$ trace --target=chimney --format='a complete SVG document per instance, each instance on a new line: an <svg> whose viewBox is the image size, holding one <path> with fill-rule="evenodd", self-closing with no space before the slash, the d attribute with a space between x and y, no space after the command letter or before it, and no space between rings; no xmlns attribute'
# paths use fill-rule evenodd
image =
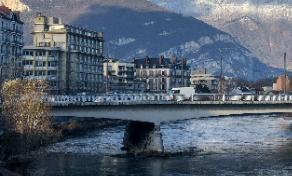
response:
<svg viewBox="0 0 292 176"><path fill-rule="evenodd" d="M148 65L150 63L150 59L147 55L144 60L145 65Z"/></svg>
<svg viewBox="0 0 292 176"><path fill-rule="evenodd" d="M41 17L42 15L42 13L41 12L37 12L36 15L37 17Z"/></svg>
<svg viewBox="0 0 292 176"><path fill-rule="evenodd" d="M177 58L176 57L172 57L171 60L171 64L174 65L176 64Z"/></svg>
<svg viewBox="0 0 292 176"><path fill-rule="evenodd" d="M161 55L159 61L160 66L161 65L164 64L164 57L165 56Z"/></svg>

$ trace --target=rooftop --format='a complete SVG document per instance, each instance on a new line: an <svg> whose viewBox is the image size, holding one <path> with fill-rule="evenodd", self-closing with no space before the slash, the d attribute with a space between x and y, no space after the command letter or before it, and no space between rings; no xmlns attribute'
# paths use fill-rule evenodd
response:
<svg viewBox="0 0 292 176"><path fill-rule="evenodd" d="M22 24L24 23L20 20L20 17L19 12L15 12L10 9L6 6L4 5L0 5L0 17L3 18L10 20L11 20L15 21Z"/></svg>
<svg viewBox="0 0 292 176"><path fill-rule="evenodd" d="M165 58L162 56L158 58L152 58L148 57L141 59L134 59L134 62L138 67L143 66L155 67L157 68L162 67L166 68L165 67L182 66L182 64L184 65L185 69L188 69L188 66L186 66L186 59L180 59L180 60L176 58Z"/></svg>

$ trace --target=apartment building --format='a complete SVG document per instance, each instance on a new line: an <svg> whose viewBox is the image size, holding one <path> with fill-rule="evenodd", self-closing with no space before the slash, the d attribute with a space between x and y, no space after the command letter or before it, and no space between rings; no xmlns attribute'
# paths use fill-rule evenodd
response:
<svg viewBox="0 0 292 176"><path fill-rule="evenodd" d="M189 86L190 76L190 72L185 59L169 58L165 58L162 56L158 58L151 58L147 57L143 59L135 59L134 61L136 68L136 79L142 81L146 82L146 91L156 93L165 93L175 87L182 87Z"/></svg>
<svg viewBox="0 0 292 176"><path fill-rule="evenodd" d="M119 93L126 92L133 92L134 90L134 71L135 67L133 63L129 63L116 60L112 59L106 59L103 64L104 76L105 83L106 85L106 91L109 92L115 92Z"/></svg>
<svg viewBox="0 0 292 176"><path fill-rule="evenodd" d="M0 8L0 64L0 82L4 81L6 79L11 79L17 77L21 75L21 59L23 43L23 23L20 19L19 13L11 11L10 9L3 5L1 5Z"/></svg>
<svg viewBox="0 0 292 176"><path fill-rule="evenodd" d="M104 44L103 33L69 25L63 23L61 19L53 17L48 17L38 14L33 21L33 29L32 33L33 37L33 46L24 46L24 77L28 79L43 79L49 82L51 92L63 94L90 93L99 93L104 92L103 77L103 50Z"/></svg>
<svg viewBox="0 0 292 176"><path fill-rule="evenodd" d="M219 91L220 79L219 77L209 73L208 74L206 69L199 69L191 72L190 79L191 86L195 86L194 87L201 84L202 85L206 85L212 93L213 92L217 92Z"/></svg>

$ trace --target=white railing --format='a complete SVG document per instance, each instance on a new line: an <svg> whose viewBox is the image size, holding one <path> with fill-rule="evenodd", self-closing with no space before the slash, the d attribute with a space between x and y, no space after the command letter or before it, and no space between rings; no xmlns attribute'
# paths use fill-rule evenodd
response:
<svg viewBox="0 0 292 176"><path fill-rule="evenodd" d="M47 103L54 105L67 105L71 104L75 105L92 104L92 105L97 104L146 104L157 103L161 104L165 103L178 102L191 103L189 104L203 102L201 103L224 102L252 103L277 103L286 102L292 103L292 95L230 95L208 94L196 94L189 97L185 97L181 95L165 94L106 94L102 95L78 95L74 96L62 95L49 95L42 98ZM0 98L0 104L2 102Z"/></svg>
<svg viewBox="0 0 292 176"><path fill-rule="evenodd" d="M104 94L106 95L88 96L84 95L78 96L55 95L48 96L44 97L44 101L48 103L57 104L81 104L86 103L97 104L104 103L102 104L111 103L126 103L153 102L158 102L158 101L162 102L166 101L170 101L172 100L170 95L166 94L114 94L108 95Z"/></svg>

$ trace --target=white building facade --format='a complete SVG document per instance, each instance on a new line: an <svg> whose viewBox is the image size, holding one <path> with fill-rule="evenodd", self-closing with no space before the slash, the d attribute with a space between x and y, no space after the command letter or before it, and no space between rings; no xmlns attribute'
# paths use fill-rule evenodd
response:
<svg viewBox="0 0 292 176"><path fill-rule="evenodd" d="M61 94L92 93L100 93L104 92L103 71L103 48L104 42L103 37L103 33L64 24L59 18L52 17L48 17L38 14L33 21L33 46L26 46L24 50L24 74L26 79L43 79L49 82L51 91Z"/></svg>
<svg viewBox="0 0 292 176"><path fill-rule="evenodd" d="M220 79L219 77L209 73L208 74L206 70L196 70L191 72L190 79L191 86L195 86L194 87L201 84L202 85L206 85L212 93L213 92L218 92L220 83Z"/></svg>
<svg viewBox="0 0 292 176"><path fill-rule="evenodd" d="M145 82L146 86L146 91L154 93L166 93L173 88L178 87L184 87L189 86L189 81L190 75L189 68L186 63L186 59L179 60L175 59L165 58L162 56L159 58L151 58L147 57L143 59L135 59L134 61L136 68L136 79Z"/></svg>

